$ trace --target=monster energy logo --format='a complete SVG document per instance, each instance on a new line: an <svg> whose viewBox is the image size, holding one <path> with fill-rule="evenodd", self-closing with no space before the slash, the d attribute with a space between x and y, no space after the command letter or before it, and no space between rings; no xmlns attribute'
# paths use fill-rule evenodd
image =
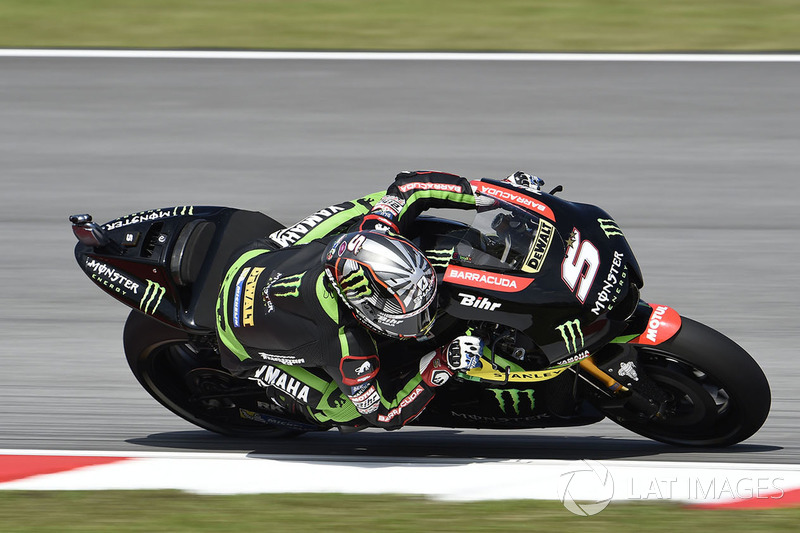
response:
<svg viewBox="0 0 800 533"><path fill-rule="evenodd" d="M146 313L154 314L161 302L166 290L163 286L150 280L147 280L147 287L140 301L139 306L142 311Z"/></svg>
<svg viewBox="0 0 800 533"><path fill-rule="evenodd" d="M373 294L365 274L363 270L360 268L341 280L340 283L342 290L348 293L348 298L365 298Z"/></svg>
<svg viewBox="0 0 800 533"><path fill-rule="evenodd" d="M273 297L299 297L299 289L304 273L300 273L275 280L269 287Z"/></svg>
<svg viewBox="0 0 800 533"><path fill-rule="evenodd" d="M449 249L445 250L434 249L425 251L425 254L431 263L432 267L447 267L449 264L454 252L454 248Z"/></svg>
<svg viewBox="0 0 800 533"><path fill-rule="evenodd" d="M577 319L568 321L557 327L564 341L568 352L572 353L577 351L583 347L584 343L584 338L581 329L580 321Z"/></svg>
<svg viewBox="0 0 800 533"><path fill-rule="evenodd" d="M607 238L609 238L612 236L623 236L622 232L616 223L613 219L606 219L598 218L597 221Z"/></svg>
<svg viewBox="0 0 800 533"><path fill-rule="evenodd" d="M173 216L178 215L193 215L193 206L176 206L173 210Z"/></svg>
<svg viewBox="0 0 800 533"><path fill-rule="evenodd" d="M515 414L519 415L521 399L527 397L530 406L530 410L533 411L535 405L534 390L532 389L521 390L517 389L486 389L493 393L501 411L505 414L509 414L508 408L511 408ZM506 396L510 396L510 405L507 404L506 400Z"/></svg>

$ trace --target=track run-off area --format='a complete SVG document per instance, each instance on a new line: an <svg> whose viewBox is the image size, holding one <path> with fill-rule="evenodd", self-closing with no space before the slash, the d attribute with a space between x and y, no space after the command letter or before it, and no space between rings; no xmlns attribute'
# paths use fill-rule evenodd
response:
<svg viewBox="0 0 800 533"><path fill-rule="evenodd" d="M795 319L800 293L796 175L800 172L797 54L473 54L77 50L0 50L0 174L6 192L0 196L2 354L0 358L0 488L135 488L121 484L138 478L141 487L226 493L234 484L254 492L345 491L326 480L358 477L361 490L426 494L438 498L557 498L567 480L587 476L608 491L603 468L613 481L613 499L673 499L701 504L743 499L792 503L800 486L797 382L800 377ZM92 286L74 262L68 214L90 212L99 223L133 211L176 205L225 205L262 211L287 225L324 206L384 188L400 169L439 169L473 178L502 176L524 169L565 188L563 197L604 207L618 221L635 251L645 276L644 299L670 306L727 334L751 353L766 372L774 394L771 415L760 432L746 442L728 449L682 449L647 441L607 421L589 427L511 432L422 428L342 434L328 432L271 442L226 439L195 428L162 408L137 385L122 356L121 333L127 310ZM211 488L187 473L204 469L217 485ZM404 485L414 478L426 480L413 488Z"/></svg>

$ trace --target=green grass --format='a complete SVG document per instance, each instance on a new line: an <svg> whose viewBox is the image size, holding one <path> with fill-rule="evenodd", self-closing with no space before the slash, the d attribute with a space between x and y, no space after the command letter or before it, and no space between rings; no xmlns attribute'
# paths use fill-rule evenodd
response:
<svg viewBox="0 0 800 533"><path fill-rule="evenodd" d="M456 531L461 532L504 531L537 531L604 532L622 529L651 532L697 531L720 532L796 531L800 518L800 508L764 511L700 510L687 509L675 504L641 503L613 504L595 516L581 517L573 515L557 502L517 501L462 503L446 503L405 496L283 495L198 496L172 491L148 492L0 492L0 528L4 533L21 532L134 532L287 531L297 532L344 531Z"/></svg>
<svg viewBox="0 0 800 533"><path fill-rule="evenodd" d="M800 4L795 0L319 0L0 0L0 47L122 47L157 48L450 50L625 51L728 50L800 50Z"/></svg>

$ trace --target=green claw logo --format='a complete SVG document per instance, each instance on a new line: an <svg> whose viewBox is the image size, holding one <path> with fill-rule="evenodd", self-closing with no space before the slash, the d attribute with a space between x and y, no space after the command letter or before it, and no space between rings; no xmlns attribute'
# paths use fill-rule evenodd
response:
<svg viewBox="0 0 800 533"><path fill-rule="evenodd" d="M609 238L613 236L624 236L621 230L613 219L605 219L599 218L597 220L606 237Z"/></svg>
<svg viewBox="0 0 800 533"><path fill-rule="evenodd" d="M173 211L173 216L182 215L193 215L193 207L195 206L176 206Z"/></svg>
<svg viewBox="0 0 800 533"><path fill-rule="evenodd" d="M556 328L560 333L565 343L567 351L571 353L577 352L579 350L584 346L584 337L581 330L581 325L579 319L568 321Z"/></svg>
<svg viewBox="0 0 800 533"><path fill-rule="evenodd" d="M360 268L342 279L340 283L342 291L347 293L348 298L365 298L371 296L372 292L363 269Z"/></svg>
<svg viewBox="0 0 800 533"><path fill-rule="evenodd" d="M166 292L165 288L159 284L150 280L147 280L147 287L140 301L139 306L144 313L154 314L158 308Z"/></svg>
<svg viewBox="0 0 800 533"><path fill-rule="evenodd" d="M523 390L515 389L486 389L493 393L501 411L505 414L511 414L507 411L507 407L511 408L516 415L520 415L520 401L523 397L527 397L530 405L530 410L533 411L535 405L534 390L530 389ZM507 406L507 405L504 393L508 393L511 400L511 405Z"/></svg>
<svg viewBox="0 0 800 533"><path fill-rule="evenodd" d="M299 274L288 276L284 278L280 278L271 284L269 288L272 292L271 296L276 297L299 297L299 289L304 273Z"/></svg>
<svg viewBox="0 0 800 533"><path fill-rule="evenodd" d="M444 250L436 249L426 250L425 254L433 267L441 267L443 268L448 266L453 256L454 248Z"/></svg>

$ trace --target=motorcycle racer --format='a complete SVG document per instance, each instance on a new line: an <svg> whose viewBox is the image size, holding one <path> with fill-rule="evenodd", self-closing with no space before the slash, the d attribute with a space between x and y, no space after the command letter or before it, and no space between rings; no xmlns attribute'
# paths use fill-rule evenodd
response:
<svg viewBox="0 0 800 533"><path fill-rule="evenodd" d="M401 235L420 212L435 207L474 209L477 205L468 179L443 172L401 172L372 209L358 202L337 217L337 227L354 221L356 230L337 237L323 234L331 229L325 225L304 235L303 242L276 249L275 242L257 241L232 262L222 284L217 305L217 332L223 365L236 376L256 380L277 407L301 413L318 422L344 423L356 427L370 425L392 430L401 427L419 415L434 396L435 388L444 384L457 371L474 367L483 348L479 338L463 335L440 340L447 346L421 353L414 340L429 341L437 310L437 286L433 268L423 253ZM381 370L382 359L378 346L385 337L409 342L407 352L420 359L416 369L399 375Z"/></svg>

